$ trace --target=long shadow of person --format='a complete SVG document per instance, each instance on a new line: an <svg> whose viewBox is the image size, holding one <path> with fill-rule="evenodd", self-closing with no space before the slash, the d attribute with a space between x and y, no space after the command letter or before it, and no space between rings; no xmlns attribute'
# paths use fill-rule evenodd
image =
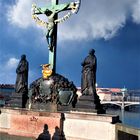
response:
<svg viewBox="0 0 140 140"><path fill-rule="evenodd" d="M38 137L36 140L51 140L51 136L48 130L48 125L46 123L44 126L44 130L43 131Z"/></svg>
<svg viewBox="0 0 140 140"><path fill-rule="evenodd" d="M52 140L60 140L60 130L58 126L56 126L55 129L55 131L53 135Z"/></svg>
<svg viewBox="0 0 140 140"><path fill-rule="evenodd" d="M66 140L65 137L64 132L63 134L58 126L56 126L55 129L55 131L53 135L52 140Z"/></svg>

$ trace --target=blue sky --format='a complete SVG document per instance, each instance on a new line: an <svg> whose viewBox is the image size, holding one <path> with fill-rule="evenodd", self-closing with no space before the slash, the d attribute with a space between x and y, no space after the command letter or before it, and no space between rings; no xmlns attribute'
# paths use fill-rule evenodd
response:
<svg viewBox="0 0 140 140"><path fill-rule="evenodd" d="M129 89L140 89L140 19L140 0L119 0L115 1L109 0L82 0L81 8L78 14L72 16L69 20L59 24L58 31L57 61L57 72L63 75L80 87L81 77L81 63L87 55L90 48L95 48L98 62L97 75L97 83L99 87L118 87L123 88L124 86ZM0 3L0 83L11 84L15 84L16 75L15 70L22 54L26 54L28 59L30 68L29 75L29 81L30 83L41 76L41 69L40 64L48 63L48 54L47 43L45 39L45 29L37 26L31 18L31 5L34 1L38 5L45 5L50 0L1 0ZM61 0L62 3L67 2L72 0ZM45 20L45 17L41 18Z"/></svg>

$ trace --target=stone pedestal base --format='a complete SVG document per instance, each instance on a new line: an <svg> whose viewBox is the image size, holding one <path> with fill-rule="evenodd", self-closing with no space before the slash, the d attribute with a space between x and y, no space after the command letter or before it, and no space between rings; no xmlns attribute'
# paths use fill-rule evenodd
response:
<svg viewBox="0 0 140 140"><path fill-rule="evenodd" d="M84 113L77 112L78 113L74 112L70 113L65 113L64 129L65 137L68 140L115 140L115 123L119 121L119 117L111 115L97 115L93 113L89 113L83 112Z"/></svg>
<svg viewBox="0 0 140 140"><path fill-rule="evenodd" d="M10 99L7 103L9 106L10 107L15 107L22 108L22 92L21 94L17 93L13 93L11 97L11 101Z"/></svg>
<svg viewBox="0 0 140 140"><path fill-rule="evenodd" d="M100 105L100 101L99 98L97 103L97 99L94 99L93 96L87 95L89 96L83 95L85 96L81 96L78 101L76 105L76 108L71 110L86 112L91 112L99 114L105 114L105 110L103 110L101 103Z"/></svg>
<svg viewBox="0 0 140 140"><path fill-rule="evenodd" d="M39 102L31 104L31 110L45 111L50 112L57 112L57 104L49 102L47 103L40 103ZM30 105L29 104L29 106L30 106ZM29 108L30 110L30 107Z"/></svg>

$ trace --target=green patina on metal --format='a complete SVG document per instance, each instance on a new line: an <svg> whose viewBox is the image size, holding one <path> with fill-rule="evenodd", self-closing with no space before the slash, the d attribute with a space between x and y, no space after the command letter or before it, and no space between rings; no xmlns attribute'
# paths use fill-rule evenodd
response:
<svg viewBox="0 0 140 140"><path fill-rule="evenodd" d="M79 0L75 2L66 3L62 4L58 4L58 1L60 0L51 0L51 4L46 6L47 7L37 7L34 3L33 7L33 11L32 16L35 21L39 24L47 28L48 29L46 34L46 38L48 43L49 55L49 61L50 67L53 71L55 74L56 68L56 56L57 38L57 23L61 23L68 19L71 15L78 12L80 6L80 2L82 2ZM47 16L48 20L48 22L45 22L41 20L38 16L40 14L45 14ZM69 12L61 18L58 18L58 13L63 11L67 11L67 10L71 11Z"/></svg>

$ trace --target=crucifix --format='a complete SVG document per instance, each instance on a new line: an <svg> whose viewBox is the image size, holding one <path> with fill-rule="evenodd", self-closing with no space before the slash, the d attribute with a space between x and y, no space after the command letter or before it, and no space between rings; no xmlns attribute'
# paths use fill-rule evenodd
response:
<svg viewBox="0 0 140 140"><path fill-rule="evenodd" d="M57 23L59 23L63 22L67 19L73 14L78 12L80 5L80 0L76 1L78 2L73 2L61 4L58 4L58 1L60 0L51 0L51 5L49 5L45 7L36 7L35 3L34 5L33 3L33 9L32 18L39 24L47 28L46 39L48 44L49 54L49 62L50 70L51 68L54 74L56 70L56 58L57 40ZM45 22L41 20L38 16L40 14L45 14L47 16L48 20L48 22ZM69 12L61 18L58 18L58 13L63 11L67 11L67 10L71 11Z"/></svg>

